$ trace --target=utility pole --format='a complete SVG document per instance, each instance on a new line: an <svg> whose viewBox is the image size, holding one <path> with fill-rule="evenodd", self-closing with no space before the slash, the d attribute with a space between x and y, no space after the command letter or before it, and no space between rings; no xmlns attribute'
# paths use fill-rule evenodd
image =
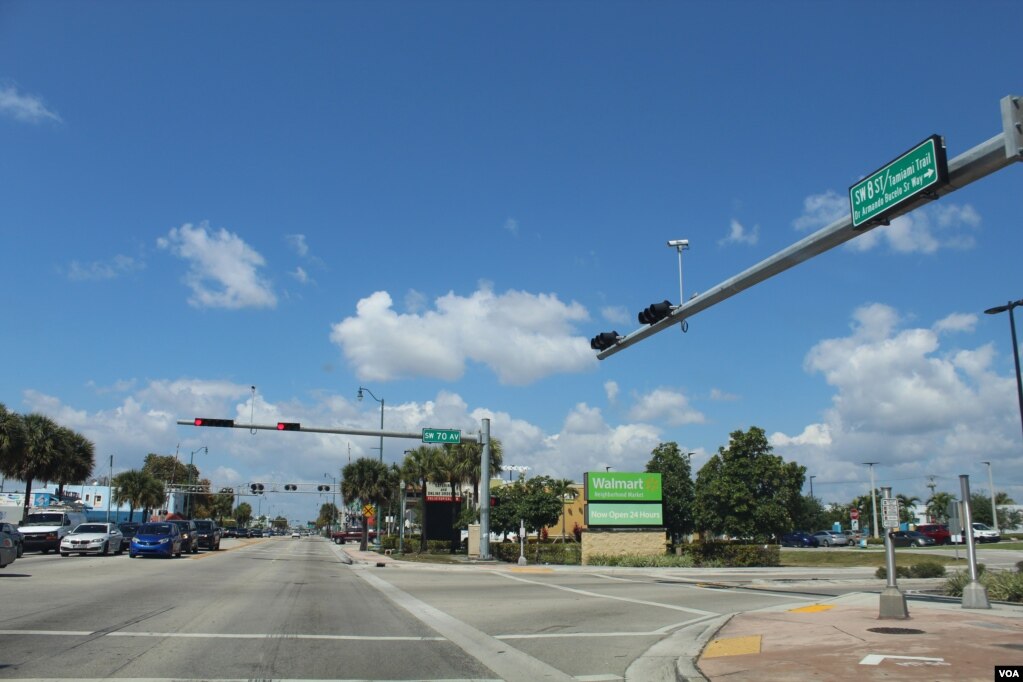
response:
<svg viewBox="0 0 1023 682"><path fill-rule="evenodd" d="M872 518L873 536L875 539L879 537L876 496L873 466L879 462L864 462L863 464L869 466L870 476L870 487L872 511Z"/></svg>

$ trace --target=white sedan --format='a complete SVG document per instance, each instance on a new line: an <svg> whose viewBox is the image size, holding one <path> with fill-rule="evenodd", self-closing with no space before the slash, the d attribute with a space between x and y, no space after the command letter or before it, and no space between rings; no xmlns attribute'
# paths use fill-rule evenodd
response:
<svg viewBox="0 0 1023 682"><path fill-rule="evenodd" d="M66 557L73 553L77 553L83 555L91 553L107 555L112 552L120 555L123 551L123 536L116 523L85 523L78 526L69 534L62 539L60 545L61 556Z"/></svg>

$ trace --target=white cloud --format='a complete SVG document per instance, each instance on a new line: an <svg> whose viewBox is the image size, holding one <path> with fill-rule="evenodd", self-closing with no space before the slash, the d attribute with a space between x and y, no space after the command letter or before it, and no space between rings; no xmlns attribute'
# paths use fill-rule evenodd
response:
<svg viewBox="0 0 1023 682"><path fill-rule="evenodd" d="M607 306L600 309L601 317L606 321L613 324L628 324L633 318L628 309L623 306Z"/></svg>
<svg viewBox="0 0 1023 682"><path fill-rule="evenodd" d="M298 266L295 271L291 273L293 278L302 284L306 284L310 282L308 274L302 266Z"/></svg>
<svg viewBox="0 0 1023 682"><path fill-rule="evenodd" d="M739 221L731 219L729 235L717 242L721 245L725 245L735 243L739 244L752 245L757 244L759 237L759 225L754 225L753 229L748 231Z"/></svg>
<svg viewBox="0 0 1023 682"><path fill-rule="evenodd" d="M608 381L604 383L605 394L609 402L614 403L616 400L620 390L616 381Z"/></svg>
<svg viewBox="0 0 1023 682"><path fill-rule="evenodd" d="M83 264L73 260L68 269L67 275L70 280L77 281L104 280L112 279L127 273L144 269L145 263L129 256L118 254L108 261L104 262L99 261Z"/></svg>
<svg viewBox="0 0 1023 682"><path fill-rule="evenodd" d="M18 92L17 88L12 85L0 85L0 114L9 116L19 121L31 123L37 123L46 119L61 122L60 115L47 108L39 97L32 95L25 95Z"/></svg>
<svg viewBox="0 0 1023 682"><path fill-rule="evenodd" d="M432 377L453 381L463 376L468 361L480 363L490 368L503 384L524 385L553 374L577 372L592 369L596 361L586 338L573 335L572 325L589 319L586 310L578 303L563 304L555 295L511 291L496 295L486 284L467 298L450 293L435 300L433 309L420 313L399 314L393 310L391 296L385 291L376 292L358 302L356 314L334 325L330 336L353 366L359 379L367 381L415 377Z"/></svg>
<svg viewBox="0 0 1023 682"><path fill-rule="evenodd" d="M309 249L307 244L305 235L301 234L290 234L285 236L285 238L292 249L300 256L304 257L308 255Z"/></svg>
<svg viewBox="0 0 1023 682"><path fill-rule="evenodd" d="M644 422L651 422L662 421L673 426L695 423L703 423L705 419L704 415L691 407L685 395L677 391L661 388L638 397L634 406L629 412L629 419Z"/></svg>
<svg viewBox="0 0 1023 682"><path fill-rule="evenodd" d="M825 447L831 444L830 430L828 424L811 424L806 427L802 433L794 437L790 437L780 432L772 434L769 439L770 444L774 447L793 446L806 446Z"/></svg>
<svg viewBox="0 0 1023 682"><path fill-rule="evenodd" d="M519 235L519 226L518 221L512 218L508 218L503 225L503 229L508 232L513 236L516 237Z"/></svg>
<svg viewBox="0 0 1023 682"><path fill-rule="evenodd" d="M739 399L739 396L734 394L729 393L717 388L712 388L710 394L710 399L716 401L735 401Z"/></svg>
<svg viewBox="0 0 1023 682"><path fill-rule="evenodd" d="M940 320L934 324L933 328L937 333L950 332L973 332L979 317L975 314L954 313Z"/></svg>
<svg viewBox="0 0 1023 682"><path fill-rule="evenodd" d="M270 283L260 276L259 270L265 263L263 257L236 235L222 228L215 232L209 230L208 223L204 222L197 227L187 224L171 229L166 237L157 240L158 246L187 261L190 267L183 280L192 291L189 303L196 307L240 309L250 307L275 307L277 300Z"/></svg>
<svg viewBox="0 0 1023 682"><path fill-rule="evenodd" d="M848 197L838 195L831 189L822 194L811 195L805 198L803 214L793 222L794 228L801 231L814 230L822 228L849 215L849 204Z"/></svg>

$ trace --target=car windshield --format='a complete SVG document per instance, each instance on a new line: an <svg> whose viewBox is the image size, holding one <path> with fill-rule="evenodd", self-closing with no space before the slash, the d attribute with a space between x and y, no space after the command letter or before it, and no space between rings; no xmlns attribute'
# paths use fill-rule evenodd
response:
<svg viewBox="0 0 1023 682"><path fill-rule="evenodd" d="M104 524L81 524L72 531L72 534L99 533L106 533L108 529Z"/></svg>
<svg viewBox="0 0 1023 682"><path fill-rule="evenodd" d="M162 523L160 524L147 524L139 527L135 534L140 535L164 535L172 533L171 524L167 523Z"/></svg>
<svg viewBox="0 0 1023 682"><path fill-rule="evenodd" d="M60 513L35 513L27 516L23 526L42 525L62 525L64 516Z"/></svg>
<svg viewBox="0 0 1023 682"><path fill-rule="evenodd" d="M196 527L200 530L213 530L214 526L213 522L209 521L196 521Z"/></svg>

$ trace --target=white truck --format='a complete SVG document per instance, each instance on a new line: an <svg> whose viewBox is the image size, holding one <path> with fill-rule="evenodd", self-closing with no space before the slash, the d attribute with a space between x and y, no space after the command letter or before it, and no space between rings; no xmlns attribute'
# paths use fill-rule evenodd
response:
<svg viewBox="0 0 1023 682"><path fill-rule="evenodd" d="M19 529L24 537L24 550L29 551L41 551L45 554L52 550L57 551L64 536L70 533L78 525L87 521L86 513L69 509L48 507L50 508L32 508L19 525Z"/></svg>

